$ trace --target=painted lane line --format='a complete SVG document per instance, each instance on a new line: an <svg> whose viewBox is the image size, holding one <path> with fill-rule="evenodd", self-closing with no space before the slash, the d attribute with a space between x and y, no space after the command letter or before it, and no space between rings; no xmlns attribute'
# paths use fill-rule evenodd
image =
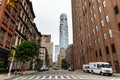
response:
<svg viewBox="0 0 120 80"><path fill-rule="evenodd" d="M67 77L66 75L67 79L71 79L68 75Z"/></svg>
<svg viewBox="0 0 120 80"><path fill-rule="evenodd" d="M71 75L72 78L77 79L76 77L72 76Z"/></svg>
<svg viewBox="0 0 120 80"><path fill-rule="evenodd" d="M44 79L47 77L45 76L43 77L41 78Z"/></svg>
<svg viewBox="0 0 120 80"><path fill-rule="evenodd" d="M34 79L39 79L41 77L39 76L38 76Z"/></svg>

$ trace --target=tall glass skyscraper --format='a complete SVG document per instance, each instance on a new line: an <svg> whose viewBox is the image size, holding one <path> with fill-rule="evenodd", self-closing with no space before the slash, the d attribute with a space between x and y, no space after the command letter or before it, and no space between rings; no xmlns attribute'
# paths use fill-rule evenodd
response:
<svg viewBox="0 0 120 80"><path fill-rule="evenodd" d="M68 28L67 19L67 15L63 13L63 14L60 15L60 30L59 28L60 32L60 48L65 48L66 49L69 43L68 38Z"/></svg>

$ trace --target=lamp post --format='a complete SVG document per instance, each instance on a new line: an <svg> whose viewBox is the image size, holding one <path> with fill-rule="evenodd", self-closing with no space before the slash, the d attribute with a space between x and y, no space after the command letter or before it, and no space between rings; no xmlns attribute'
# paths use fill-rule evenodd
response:
<svg viewBox="0 0 120 80"><path fill-rule="evenodd" d="M14 57L16 53L16 51L12 51L11 54L12 52L12 57L9 69L8 77L10 77L12 67L14 59Z"/></svg>

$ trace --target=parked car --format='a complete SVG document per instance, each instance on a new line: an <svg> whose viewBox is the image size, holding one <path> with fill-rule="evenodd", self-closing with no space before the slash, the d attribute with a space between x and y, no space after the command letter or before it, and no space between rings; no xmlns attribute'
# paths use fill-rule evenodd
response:
<svg viewBox="0 0 120 80"><path fill-rule="evenodd" d="M74 69L70 67L69 66L68 71L74 71Z"/></svg>
<svg viewBox="0 0 120 80"><path fill-rule="evenodd" d="M90 62L89 65L89 72L103 75L105 74L109 74L107 75L112 76L113 73L112 68L108 62Z"/></svg>
<svg viewBox="0 0 120 80"><path fill-rule="evenodd" d="M89 72L89 64L83 64L83 67L82 68L84 72Z"/></svg>

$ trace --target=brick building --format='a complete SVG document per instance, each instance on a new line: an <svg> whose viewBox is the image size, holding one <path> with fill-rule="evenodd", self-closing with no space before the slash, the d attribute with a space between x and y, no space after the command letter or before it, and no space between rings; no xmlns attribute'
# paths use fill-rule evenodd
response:
<svg viewBox="0 0 120 80"><path fill-rule="evenodd" d="M12 48L12 44L13 40L12 40L14 36L16 27L16 24L18 16L18 5L14 6L16 7L12 7L8 5L7 4L7 0L1 0L0 3L0 66L3 66L5 69L8 65L8 56Z"/></svg>
<svg viewBox="0 0 120 80"><path fill-rule="evenodd" d="M11 50L15 49L17 45L21 44L24 41L29 40L33 40L37 42L40 47L41 42L40 44L41 33L38 30L35 23L34 24L35 15L33 10L32 3L30 0L19 0L18 3L17 3L13 6L7 5L7 1L9 0L1 0L0 3L0 17L1 15L0 20L0 68L1 66L5 68L10 65L7 63L9 62L8 59L8 55L10 54ZM15 64L19 67L21 66L16 64L18 63L15 63L14 61L13 67L14 69L14 64ZM26 67L29 68L29 67L30 66Z"/></svg>
<svg viewBox="0 0 120 80"><path fill-rule="evenodd" d="M73 26L73 42L74 56L75 56L74 60L75 66L74 64L75 69L82 69L82 65L90 62L97 61L105 61L110 63L112 67L114 72L120 72L120 42L119 44L120 36L120 0L71 0L72 2L72 8Z"/></svg>

